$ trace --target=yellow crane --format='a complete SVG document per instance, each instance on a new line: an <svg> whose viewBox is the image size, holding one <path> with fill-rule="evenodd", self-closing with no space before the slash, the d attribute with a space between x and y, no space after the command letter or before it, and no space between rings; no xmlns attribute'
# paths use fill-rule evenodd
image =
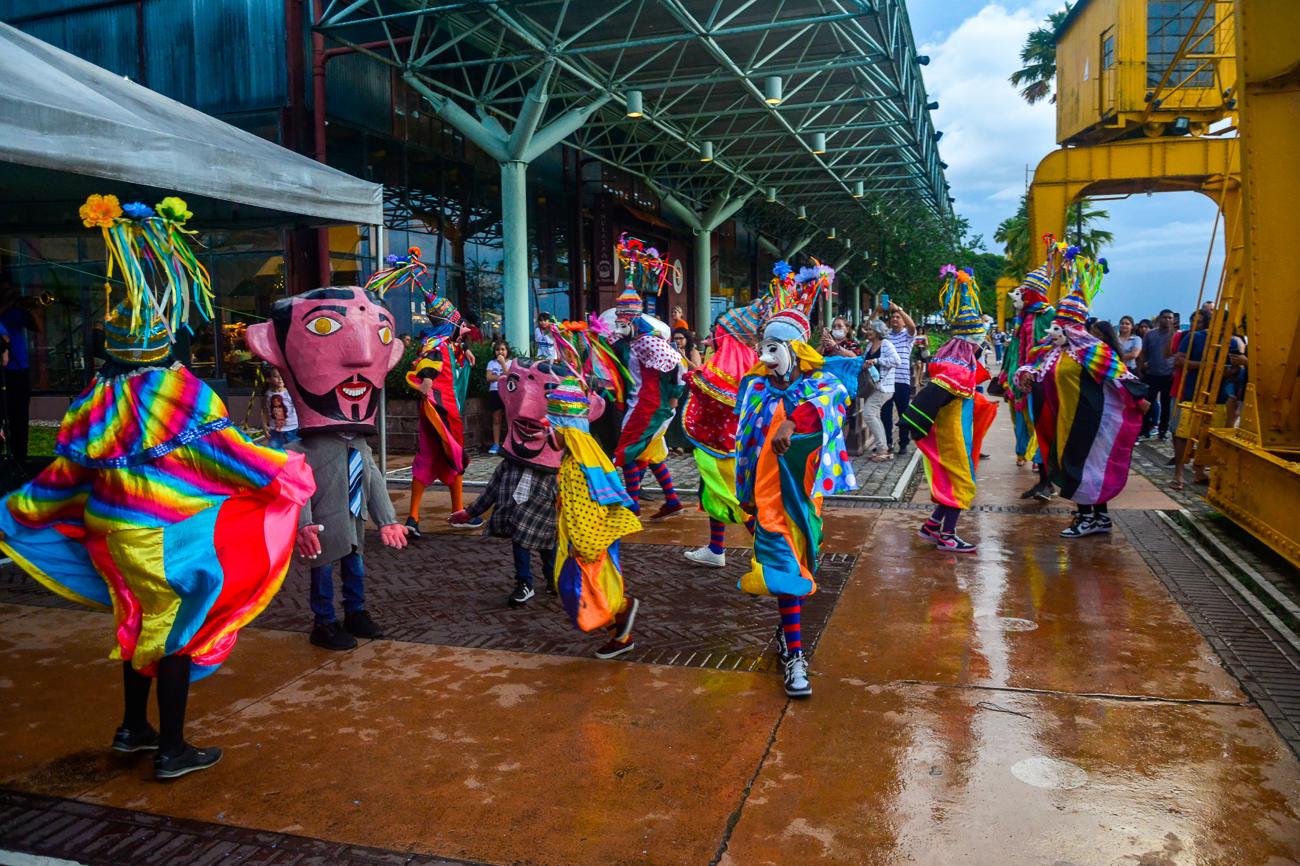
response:
<svg viewBox="0 0 1300 866"><path fill-rule="evenodd" d="M1226 255L1206 347L1207 365L1192 407L1193 437L1211 420L1231 337L1240 331L1249 337L1249 378L1238 428L1210 428L1208 454L1215 466L1208 496L1211 504L1300 567L1300 273L1293 254L1300 231L1300 160L1294 155L1300 121L1300 2L1289 0L1079 0L1057 35L1057 149L1038 164L1029 193L1029 226L1035 266L1042 261L1041 235L1067 238L1066 209L1080 198L1191 190L1211 197L1219 206Z"/></svg>

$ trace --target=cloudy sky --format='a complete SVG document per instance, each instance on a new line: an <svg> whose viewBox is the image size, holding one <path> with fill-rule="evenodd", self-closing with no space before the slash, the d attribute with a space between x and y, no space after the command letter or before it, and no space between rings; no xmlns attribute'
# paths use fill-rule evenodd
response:
<svg viewBox="0 0 1300 866"><path fill-rule="evenodd" d="M1006 79L1019 66L1018 53L1026 35L1051 11L1064 5L1058 0L906 0L919 53L930 55L932 63L922 69L928 93L941 104L933 116L936 127L944 132L940 148L959 214L969 219L975 232L983 235L990 251L1001 251L991 240L998 222L1013 214L1026 184L1026 175L1055 145L1055 106L1043 102L1029 107ZM1093 310L1096 315L1117 320L1124 313L1150 318L1164 306L1186 312L1195 306L1217 209L1210 199L1194 192L1135 197L1097 203L1112 214L1108 227L1115 235L1115 245L1103 251L1112 269ZM1221 225L1206 292L1213 297L1221 267Z"/></svg>

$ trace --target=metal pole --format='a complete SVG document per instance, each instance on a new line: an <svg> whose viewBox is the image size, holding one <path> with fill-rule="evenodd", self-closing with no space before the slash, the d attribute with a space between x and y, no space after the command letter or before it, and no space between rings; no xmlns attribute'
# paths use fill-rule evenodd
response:
<svg viewBox="0 0 1300 866"><path fill-rule="evenodd" d="M860 285L856 285L852 290L852 311L853 321L852 323L855 328L860 326L862 322L862 318L861 301L862 293Z"/></svg>
<svg viewBox="0 0 1300 866"><path fill-rule="evenodd" d="M694 269L696 296L695 329L696 333L707 333L711 324L711 287L712 279L711 256L711 231L697 228L694 232L695 241L694 248Z"/></svg>
<svg viewBox="0 0 1300 866"><path fill-rule="evenodd" d="M520 161L506 161L501 163L502 224L504 260L504 325L507 340L515 350L527 351L531 344L529 309L529 289L526 173L527 163Z"/></svg>
<svg viewBox="0 0 1300 866"><path fill-rule="evenodd" d="M379 463L382 476L386 479L388 470L387 463L387 428L386 405L386 388L380 388L379 422ZM385 230L382 223L372 227L374 237L373 252L375 261L374 269L379 271L384 260L385 252Z"/></svg>

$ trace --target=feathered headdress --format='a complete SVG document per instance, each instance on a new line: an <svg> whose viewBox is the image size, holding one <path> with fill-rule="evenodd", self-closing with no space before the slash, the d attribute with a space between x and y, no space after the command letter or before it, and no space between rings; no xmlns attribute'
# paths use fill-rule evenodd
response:
<svg viewBox="0 0 1300 866"><path fill-rule="evenodd" d="M661 294L668 281L672 268L655 247L647 247L643 241L624 232L620 237L616 251L622 269L625 288L633 290L642 295L651 294L656 295Z"/></svg>
<svg viewBox="0 0 1300 866"><path fill-rule="evenodd" d="M1070 246L1065 250L1062 268L1062 285L1070 290L1058 303L1054 322L1064 327L1083 327L1086 323L1092 301L1100 291L1103 276L1108 272L1108 264L1104 257L1095 261L1081 254L1078 247Z"/></svg>
<svg viewBox="0 0 1300 866"><path fill-rule="evenodd" d="M979 294L980 290L971 268L959 269L952 263L941 268L940 276L945 282L939 297L940 303L953 334L957 336L972 336L984 333L987 329L983 320Z"/></svg>
<svg viewBox="0 0 1300 866"><path fill-rule="evenodd" d="M774 266L770 312L763 328L763 336L786 341L806 341L809 334L811 313L822 291L829 292L834 279L835 271L812 258L813 264L802 268L796 275L786 262L780 261Z"/></svg>
<svg viewBox="0 0 1300 866"><path fill-rule="evenodd" d="M100 229L107 249L105 290L106 350L117 358L135 363L146 363L165 359L177 331L183 327L189 330L189 319L195 310L204 321L211 319L213 295L209 274L192 252L188 239L198 233L184 227L192 215L183 199L169 195L152 207L136 201L121 206L116 196L92 194L78 210L84 226ZM111 302L111 282L118 271L125 286L125 298L114 307Z"/></svg>

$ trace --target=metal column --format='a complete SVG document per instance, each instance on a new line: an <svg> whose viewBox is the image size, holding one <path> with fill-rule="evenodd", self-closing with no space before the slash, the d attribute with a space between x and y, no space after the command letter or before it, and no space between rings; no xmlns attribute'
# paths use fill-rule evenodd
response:
<svg viewBox="0 0 1300 866"><path fill-rule="evenodd" d="M694 232L695 243L694 248L694 268L696 311L695 331L698 335L711 333L712 318L711 314L712 258L711 247L712 233L709 229L697 228Z"/></svg>
<svg viewBox="0 0 1300 866"><path fill-rule="evenodd" d="M504 322L506 338L510 345L517 350L527 351L531 338L529 310L529 259L528 252L526 163L519 161L501 162L502 230L504 277Z"/></svg>

